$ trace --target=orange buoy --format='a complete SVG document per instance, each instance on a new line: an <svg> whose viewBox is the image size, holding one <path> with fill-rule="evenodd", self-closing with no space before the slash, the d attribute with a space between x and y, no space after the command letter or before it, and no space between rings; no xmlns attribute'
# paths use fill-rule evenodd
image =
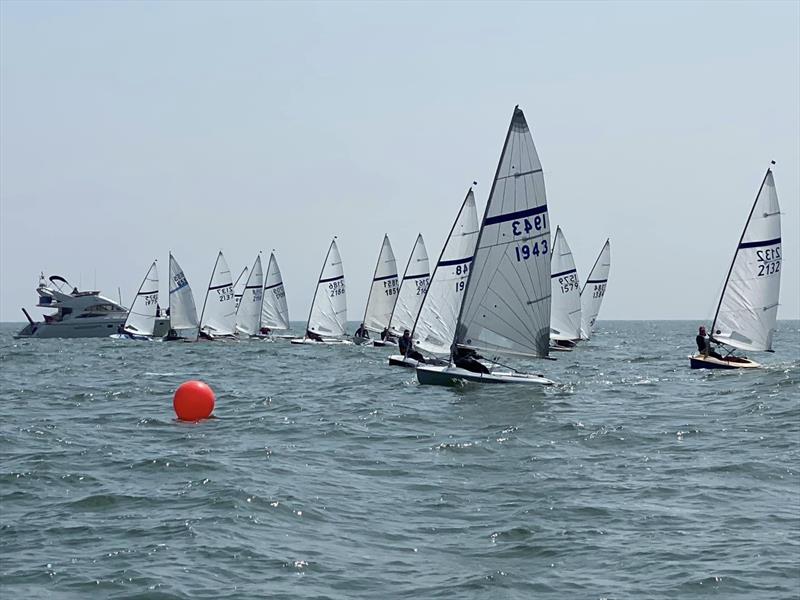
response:
<svg viewBox="0 0 800 600"><path fill-rule="evenodd" d="M208 418L211 414L215 405L215 395L213 391L206 383L200 381L192 380L183 383L179 386L174 395L173 402L173 406L178 419L186 421L196 421Z"/></svg>

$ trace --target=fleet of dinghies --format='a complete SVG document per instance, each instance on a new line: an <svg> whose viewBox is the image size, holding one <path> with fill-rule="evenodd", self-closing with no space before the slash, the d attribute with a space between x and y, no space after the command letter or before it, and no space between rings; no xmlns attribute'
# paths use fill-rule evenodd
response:
<svg viewBox="0 0 800 600"><path fill-rule="evenodd" d="M483 215L479 221L473 187L467 191L432 271L422 233L417 236L401 278L388 233L383 236L360 326L352 337L347 332L347 307L344 269L336 238L331 241L319 274L303 336L281 335L291 329L285 288L274 250L264 273L260 252L251 267L244 267L235 284L223 252L218 252L199 318L192 290L174 255L169 255L168 333L164 340L291 338L291 344L320 345L400 346L402 352L389 355L388 364L414 368L420 385L450 385L464 382L549 385L554 382L542 374L525 372L499 361L549 358L550 351L570 351L593 335L611 271L611 244L607 239L582 286L571 249L561 226L552 234L542 166L524 112L515 106ZM777 316L781 262L780 210L771 166L767 170L738 243L719 300L706 350L690 356L691 368L753 368L761 365L734 352L738 351L771 351ZM111 337L137 340L162 339L154 334L159 319L157 262L153 261L140 285L123 326ZM727 350L725 357L712 350L712 343Z"/></svg>

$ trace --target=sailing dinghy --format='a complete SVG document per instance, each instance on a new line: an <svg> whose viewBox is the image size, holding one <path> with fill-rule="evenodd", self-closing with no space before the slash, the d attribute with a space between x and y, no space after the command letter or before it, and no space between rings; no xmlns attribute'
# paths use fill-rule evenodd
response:
<svg viewBox="0 0 800 600"><path fill-rule="evenodd" d="M164 339L169 341L176 340L190 341L197 338L199 324L194 297L192 291L181 267L170 252L169 259L169 332Z"/></svg>
<svg viewBox="0 0 800 600"><path fill-rule="evenodd" d="M611 265L610 240L607 239L580 293L581 301L581 328L580 339L588 340L595 329L596 322L605 293Z"/></svg>
<svg viewBox="0 0 800 600"><path fill-rule="evenodd" d="M221 250L218 254L209 284L201 313L200 325L198 336L207 339L231 338L235 335L236 313L233 282L229 268Z"/></svg>
<svg viewBox="0 0 800 600"><path fill-rule="evenodd" d="M515 107L486 207L456 324L450 362L447 366L419 365L416 370L419 384L449 385L467 382L547 385L554 383L544 376L494 368L500 364L494 361L488 366L478 360L477 351L493 355L504 354L525 357L548 357L551 298L550 281L550 230L542 168L523 111Z"/></svg>
<svg viewBox="0 0 800 600"><path fill-rule="evenodd" d="M473 191L470 188L462 204L431 276L419 313L412 329L411 337L418 349L434 357L425 359L427 363L442 363L441 357L449 356L457 319L477 240L479 230L477 213ZM389 365L415 368L419 363L415 358L398 354L389 356Z"/></svg>
<svg viewBox="0 0 800 600"><path fill-rule="evenodd" d="M153 261L134 299L123 327L124 333L111 335L112 338L120 339L151 340L155 329L158 300L158 288L159 282L156 261Z"/></svg>
<svg viewBox="0 0 800 600"><path fill-rule="evenodd" d="M711 330L711 341L729 348L728 354L720 359L703 353L690 356L690 368L707 368L728 369L761 367L758 362L732 354L737 350L771 352L776 323L779 300L782 255L781 250L781 228L780 209L772 171L773 160L766 172L735 251L721 295Z"/></svg>
<svg viewBox="0 0 800 600"><path fill-rule="evenodd" d="M287 331L290 327L289 316L285 290L277 260L273 251L270 257L264 284L263 302L261 309L260 336L270 336L273 331ZM274 336L278 337L294 337L292 336Z"/></svg>
<svg viewBox="0 0 800 600"><path fill-rule="evenodd" d="M388 327L398 295L399 285L396 261L388 236L385 235L382 243L373 277L362 323L367 332L379 334ZM368 336L364 337L355 334L353 340L358 346L374 342Z"/></svg>
<svg viewBox="0 0 800 600"><path fill-rule="evenodd" d="M571 250L561 229L558 226L554 237L551 261L551 313L550 330L551 350L570 350L580 338L581 322L581 301L579 280Z"/></svg>
<svg viewBox="0 0 800 600"><path fill-rule="evenodd" d="M346 335L345 327L347 319L345 281L342 262L335 237L330 246L321 270L307 323L306 332L302 338L291 339L291 344L353 344L350 340L341 339Z"/></svg>
<svg viewBox="0 0 800 600"><path fill-rule="evenodd" d="M255 336L259 333L263 294L263 271L261 261L261 254L259 253L245 283L236 312L236 333L244 337L250 337Z"/></svg>
<svg viewBox="0 0 800 600"><path fill-rule="evenodd" d="M395 337L400 337L406 329L411 330L418 315L430 280L429 259L422 235L418 234L401 281L397 299L389 321L389 334Z"/></svg>

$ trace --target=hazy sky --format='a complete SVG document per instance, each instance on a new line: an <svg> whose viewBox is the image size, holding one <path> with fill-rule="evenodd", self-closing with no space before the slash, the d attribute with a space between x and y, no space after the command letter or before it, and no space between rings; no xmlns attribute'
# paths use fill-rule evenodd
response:
<svg viewBox="0 0 800 600"><path fill-rule="evenodd" d="M165 295L169 249L182 264L200 305L219 248L236 273L260 251L278 250L293 320L305 320L322 260L333 235L338 235L347 281L350 320L360 319L381 240L386 232L403 267L417 233L422 231L432 258L437 256L470 182L477 179L476 198L482 213L514 104L524 109L544 168L551 222L562 225L583 280L607 236L612 239L612 268L601 319L711 318L741 230L770 159L777 160L775 178L783 213L783 271L780 318L800 318L800 107L800 2L709 3L502 3L14 2L2 0L0 12L0 320L22 321L21 305L39 317L34 290L40 270L116 296L118 285L128 305L150 262L158 257Z"/></svg>

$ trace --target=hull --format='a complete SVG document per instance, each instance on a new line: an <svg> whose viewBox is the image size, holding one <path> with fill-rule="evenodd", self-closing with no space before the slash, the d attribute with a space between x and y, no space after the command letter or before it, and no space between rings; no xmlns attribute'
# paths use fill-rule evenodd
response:
<svg viewBox="0 0 800 600"><path fill-rule="evenodd" d="M352 341L348 340L332 338L323 338L323 341L320 342L312 340L308 338L293 338L289 341L293 344L312 345L351 345L354 343Z"/></svg>
<svg viewBox="0 0 800 600"><path fill-rule="evenodd" d="M26 338L86 338L101 337L106 338L111 335L117 333L119 327L125 323L125 317L117 318L93 317L84 319L71 319L64 321L50 323L44 322L38 322L28 325L15 335L15 339Z"/></svg>
<svg viewBox="0 0 800 600"><path fill-rule="evenodd" d="M398 345L396 341L382 340L375 340L372 344L376 347L397 347L397 344Z"/></svg>
<svg viewBox="0 0 800 600"><path fill-rule="evenodd" d="M402 355L391 355L388 360L390 366L397 366L409 368L415 368L420 364L417 360L410 358L405 357Z"/></svg>
<svg viewBox="0 0 800 600"><path fill-rule="evenodd" d="M453 366L439 366L419 365L416 370L418 380L421 385L435 385L448 386L461 385L467 382L473 383L494 384L540 385L552 385L556 382L539 375L516 373L509 371L495 371L489 374L477 373Z"/></svg>
<svg viewBox="0 0 800 600"><path fill-rule="evenodd" d="M698 355L689 356L691 369L743 369L758 368L763 365L749 359L741 357L730 357L727 359L719 359L709 356Z"/></svg>
<svg viewBox="0 0 800 600"><path fill-rule="evenodd" d="M357 345L372 345L372 341L370 338L366 337L357 336L353 336L353 342Z"/></svg>

